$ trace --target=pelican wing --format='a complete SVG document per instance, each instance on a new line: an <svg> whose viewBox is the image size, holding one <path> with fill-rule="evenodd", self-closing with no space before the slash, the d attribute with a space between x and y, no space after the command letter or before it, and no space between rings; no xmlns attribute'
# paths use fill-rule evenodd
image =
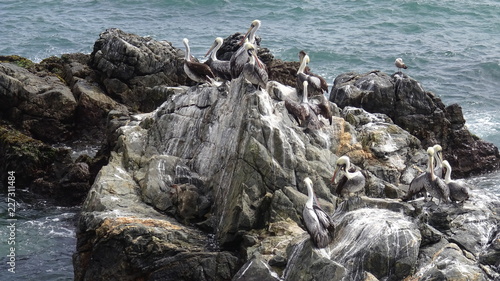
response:
<svg viewBox="0 0 500 281"><path fill-rule="evenodd" d="M187 61L186 62L186 63L191 70L196 73L200 76L202 77L206 77L215 78L215 76L212 71L210 67L206 64L202 63Z"/></svg>
<svg viewBox="0 0 500 281"><path fill-rule="evenodd" d="M300 126L305 121L307 117L304 109L301 105L301 104L292 100L286 99L285 102L285 106L287 110L294 118L298 123Z"/></svg>
<svg viewBox="0 0 500 281"><path fill-rule="evenodd" d="M322 209L318 206L317 205L313 205L313 209L316 214L318 218L318 220L324 229L327 229L329 232L334 230L334 226L332 218Z"/></svg>
<svg viewBox="0 0 500 281"><path fill-rule="evenodd" d="M430 183L430 178L428 177L426 172L424 172L415 177L410 184L409 187L407 194L402 199L405 201L410 200L417 194L422 191L426 190L426 185L427 187Z"/></svg>

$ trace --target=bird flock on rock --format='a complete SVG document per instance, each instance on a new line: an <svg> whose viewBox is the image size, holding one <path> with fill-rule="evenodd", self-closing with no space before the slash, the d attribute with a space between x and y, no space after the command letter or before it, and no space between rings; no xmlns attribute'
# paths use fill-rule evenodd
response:
<svg viewBox="0 0 500 281"><path fill-rule="evenodd" d="M186 48L184 66L184 71L188 77L199 84L206 83L213 84L217 81L228 81L242 77L255 86L260 90L265 90L269 79L266 66L257 55L256 33L261 25L261 21L255 19L239 43L239 48L232 55L229 61L217 59L217 52L224 43L222 37L217 37L205 55L208 59L203 63L192 60L188 39L184 37L183 42ZM297 93L302 96L302 101L298 102L290 99L285 99L285 107L301 127L312 129L319 129L323 124L318 117L322 116L332 124L332 114L329 103L324 94L328 92L328 85L324 78L311 72L308 66L310 58L305 51L299 51L299 67L296 74L296 84ZM469 198L469 187L463 182L450 179L452 170L448 161L443 160L441 145L435 145L427 149L427 169L413 179L409 186L407 194L400 199L407 201L424 192L425 197L424 201L438 199L438 205L444 202L463 202ZM315 248L326 248L333 239L333 234L335 229L332 217L321 208L314 193L312 180L308 177L303 180L307 190L308 198L303 209L303 222ZM344 155L337 159L334 172L331 181L334 187L333 193L340 197L358 196L364 192L368 173L353 166L348 156ZM397 58L394 63L399 73L408 67L401 58ZM316 102L310 102L308 98L314 98ZM446 172L443 179L443 168Z"/></svg>

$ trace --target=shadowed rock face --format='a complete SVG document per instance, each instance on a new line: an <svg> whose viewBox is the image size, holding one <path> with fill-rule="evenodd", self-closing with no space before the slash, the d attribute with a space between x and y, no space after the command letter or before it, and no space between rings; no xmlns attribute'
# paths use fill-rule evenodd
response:
<svg viewBox="0 0 500 281"><path fill-rule="evenodd" d="M349 73L340 75L336 78L329 99L340 107L351 106L359 107L373 113L383 113L390 117L395 123L421 140L423 148L439 143L444 148L444 159L448 159L454 168L453 173L460 177L498 169L500 161L500 156L497 148L492 144L484 141L471 134L464 125L465 121L460 106L456 104L445 106L440 99L430 92L425 91L419 82L403 74L397 73L391 76L376 71L365 74Z"/></svg>

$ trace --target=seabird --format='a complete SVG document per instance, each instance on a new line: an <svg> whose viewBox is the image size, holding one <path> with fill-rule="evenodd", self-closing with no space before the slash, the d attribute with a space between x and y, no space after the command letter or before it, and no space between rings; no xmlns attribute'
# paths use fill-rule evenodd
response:
<svg viewBox="0 0 500 281"><path fill-rule="evenodd" d="M210 68L207 64L191 61L191 57L189 43L188 39L184 37L183 42L186 48L185 58L184 65L184 70L188 77L194 81L200 83L206 83L204 82L212 83L215 76Z"/></svg>
<svg viewBox="0 0 500 281"><path fill-rule="evenodd" d="M238 78L243 69L243 67L247 62L249 57L247 52L245 48L245 45L247 38L249 43L255 44L255 35L256 31L260 28L261 22L258 20L253 20L250 27L244 36L240 44L242 46L231 56L230 61L230 70L232 79Z"/></svg>
<svg viewBox="0 0 500 281"><path fill-rule="evenodd" d="M436 198L440 201L438 203L439 205L442 201L449 202L449 198L450 192L448 187L444 181L440 178L435 175L433 161L434 163L434 156L435 152L433 147L429 147L427 151L428 157L428 161L430 168L430 181L428 185L424 185L427 192L432 198ZM427 200L427 193L426 198Z"/></svg>
<svg viewBox="0 0 500 281"><path fill-rule="evenodd" d="M444 180L447 185L449 189L449 196L451 201L459 202L463 202L469 198L469 187L464 182L460 181L452 180L451 177L452 168L447 160L444 160L443 163L444 168L446 169L445 178Z"/></svg>
<svg viewBox="0 0 500 281"><path fill-rule="evenodd" d="M402 67L403 69L407 69L409 67L403 62L402 58L397 58L395 61L395 65L398 69L398 72L401 72Z"/></svg>
<svg viewBox="0 0 500 281"><path fill-rule="evenodd" d="M345 179L341 179L337 184L336 193L338 195L347 194L348 196L353 193L359 194L358 193L364 190L366 180L364 176L361 171L351 170L351 165L350 160L348 156L344 155L336 161L336 167L331 182L335 184L338 173L342 173L345 175Z"/></svg>
<svg viewBox="0 0 500 281"><path fill-rule="evenodd" d="M307 126L307 120L309 119L310 115L310 109L308 101L307 92L303 95L302 102L300 103L287 99L285 101L285 106L288 111L294 118L298 123L300 126L305 127ZM304 81L304 83L306 90L307 91L307 81Z"/></svg>
<svg viewBox="0 0 500 281"><path fill-rule="evenodd" d="M313 185L311 179L307 177L304 180L305 186L306 184L308 194L308 198L304 207L303 212L303 217L304 223L309 234L315 247L320 248L324 248L330 243L333 238L334 226L333 222L330 216L316 204L315 205L314 196Z"/></svg>
<svg viewBox="0 0 500 281"><path fill-rule="evenodd" d="M324 94L323 93L328 91L328 86L326 81L324 78L309 71L307 65L310 61L310 57L303 50L299 52L299 58L300 64L299 68L297 72L297 85L299 90L303 91L302 82L307 80L309 84L309 88L308 89L311 96Z"/></svg>
<svg viewBox="0 0 500 281"><path fill-rule="evenodd" d="M251 83L262 89L266 89L266 87L268 80L268 75L265 67L257 57L256 50L255 46L247 41L244 46L248 54L249 60L243 67L242 72L243 77Z"/></svg>
<svg viewBox="0 0 500 281"><path fill-rule="evenodd" d="M434 160L436 164L434 171L434 172L438 177L442 178L443 160L442 152L442 148L441 145L437 144L433 146L433 148L435 153L434 156Z"/></svg>
<svg viewBox="0 0 500 281"><path fill-rule="evenodd" d="M414 196L421 192L427 191L426 185L430 185L430 163L428 162L427 168L425 172L421 173L414 178L410 184L407 194L401 199L404 201L411 200ZM435 153L433 155L432 163L436 162L436 166L434 169L434 174L442 179L442 147L437 144L432 147Z"/></svg>
<svg viewBox="0 0 500 281"><path fill-rule="evenodd" d="M329 120L330 126L332 123L332 113L330 108L329 101L322 95L313 98L319 100L319 103L313 103L309 102L307 93L308 87L307 88L308 82L304 80L303 84L304 90L302 97L302 102L300 103L294 101L289 99L285 99L285 106L289 113L291 114L301 127L304 127L312 130L316 130L321 128L324 124L319 120L318 116L320 115Z"/></svg>
<svg viewBox="0 0 500 281"><path fill-rule="evenodd" d="M216 76L221 78L225 80L231 80L230 66L230 62L228 61L222 61L217 59L217 55L216 55L223 43L223 39L221 37L217 37L212 45L206 54L205 57L209 55L210 53L210 55L209 59L204 63L208 65L209 65L215 75Z"/></svg>

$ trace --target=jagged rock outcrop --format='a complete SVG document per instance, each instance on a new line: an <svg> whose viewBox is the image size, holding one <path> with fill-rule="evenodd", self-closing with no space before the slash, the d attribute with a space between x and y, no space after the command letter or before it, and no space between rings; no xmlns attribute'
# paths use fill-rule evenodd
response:
<svg viewBox="0 0 500 281"><path fill-rule="evenodd" d="M334 115L331 121L319 119L323 124L319 130L302 129L284 107L284 99L299 100L295 90L282 84L294 85L294 62L280 64L264 47L260 53L276 76L267 91L258 91L241 77L218 87L208 86L190 87L182 70L182 51L169 44L111 29L101 34L91 56L74 54L50 59L26 69L0 62L0 99L7 110L0 113L7 129L22 127L28 137L43 134L28 125L39 122L29 114L43 111L26 102L44 100L47 91L61 102L71 94L74 100L66 110L71 113L56 112L59 124L53 130L61 130L63 140L84 136L98 138L109 147L110 156L100 153L93 159L85 155L67 160L69 151L35 143L36 151L48 151L43 155L24 148L21 139L0 127L0 151L9 159L28 159L12 169L21 169L39 161L58 163L46 167L48 176L38 176L35 180L40 191L45 193L57 184L82 193L82 186L91 182L96 171L103 164L84 202L77 229L78 244L74 256L75 280L419 280L449 277L458 280L494 280L499 278L499 199L474 189L470 200L461 205L425 203L420 199L406 204L399 200L411 180L426 163L426 144L440 138L449 140L444 149L460 149L451 136L467 136L459 106L445 107L433 94L425 93L416 81L405 77L400 80L378 72L361 77L345 73L336 79L334 90L338 99L342 88L350 103L329 104ZM323 250L313 248L300 218L307 197L303 181L306 176L312 179L319 204L332 215L336 226L334 242ZM366 170L367 184L362 196L343 200L334 196L330 182L336 159L347 154L357 168ZM478 156L478 162L494 169L497 152ZM34 86L43 74L51 84L38 90ZM411 118L426 125L419 130ZM410 114L396 115L394 107ZM228 41L238 42L237 34ZM60 152L61 158L49 158Z"/></svg>
<svg viewBox="0 0 500 281"><path fill-rule="evenodd" d="M142 37L124 32L119 29L111 28L100 34L100 38L95 42L93 51L90 57L89 65L98 72L98 81L109 95L120 102L126 104L135 111L149 112L153 110L166 99L162 91L158 91L155 87L161 85L175 86L188 84L188 79L183 70L183 51L174 47L172 43L165 41L157 41L147 37Z"/></svg>
<svg viewBox="0 0 500 281"><path fill-rule="evenodd" d="M283 101L272 99L266 92L258 91L242 79L235 79L227 87L193 87L184 92L171 93L169 100L152 113L133 117L132 122L120 128L112 163L103 169L86 201L79 228L79 241L102 241L79 246L75 255L75 268L79 269L77 281L99 278L96 272L103 272L105 264L90 259L100 252L99 248L111 247L105 233L93 230L108 221L118 220L114 238L124 244L135 243L133 239L152 231L159 232L156 241L161 244L179 243L174 236L160 233L171 231L171 227L159 228L142 224L131 238L123 233L130 218L153 212L155 219L170 221L172 217L185 224L190 224L216 236L216 248L186 249L184 254L160 250L138 259L168 260L175 264L182 263L184 258L199 253L219 249L234 263L222 265L234 280L311 280L362 280L366 276L379 279L400 280L411 276L419 281L435 274L453 274L455 264L467 266L471 275L496 276L495 266L488 262L480 263L470 256L482 256L484 261L495 254L493 241L485 242L486 252L465 242L474 243L474 238L467 237L478 231L460 227L460 222L486 215L486 223L491 226L498 222L496 202L486 209L466 203L472 210L469 218L459 218L459 212L446 216L446 211L418 201L413 205L384 197L397 197L407 180L417 172L412 166L421 164L425 157L417 139L394 124L386 115L368 113L361 109L347 107L337 113L330 127L325 119L325 126L318 131L302 130L286 111ZM333 215L336 225L334 242L324 250L313 249L306 232L301 229L301 213L306 197L302 179L307 176L312 177L320 204ZM383 199L353 199L339 204L330 191L329 182L335 161L341 154L348 154L359 167L367 168L369 187L364 193ZM111 266L128 269L114 272L117 276L126 276L130 266L141 273L134 278L164 278L175 275L178 280L188 280L193 277L178 267L168 268L160 263L140 270L121 255L117 263ZM427 270L435 260L425 257L444 250L454 262L447 267L438 266L434 271ZM129 191L109 190L110 186L127 186ZM449 243L458 245L459 251L448 253ZM99 218L91 228L84 222L91 218ZM243 249L245 254L237 258L234 251ZM132 203L122 202L121 193ZM292 98L294 93L276 95ZM185 232L188 240L196 234ZM125 179L127 183L112 183Z"/></svg>
<svg viewBox="0 0 500 281"><path fill-rule="evenodd" d="M396 73L391 76L378 71L374 71L365 74L349 73L339 75L335 80L329 99L340 107L351 106L362 108L372 113L383 113L390 117L395 123L421 140L423 148L439 143L443 148L444 158L448 160L453 167L453 173L461 177L488 171L497 170L500 164L500 155L498 149L493 144L486 142L471 134L465 126L465 120L460 106L456 104L445 106L443 102L431 92L425 91L419 82L401 73Z"/></svg>

